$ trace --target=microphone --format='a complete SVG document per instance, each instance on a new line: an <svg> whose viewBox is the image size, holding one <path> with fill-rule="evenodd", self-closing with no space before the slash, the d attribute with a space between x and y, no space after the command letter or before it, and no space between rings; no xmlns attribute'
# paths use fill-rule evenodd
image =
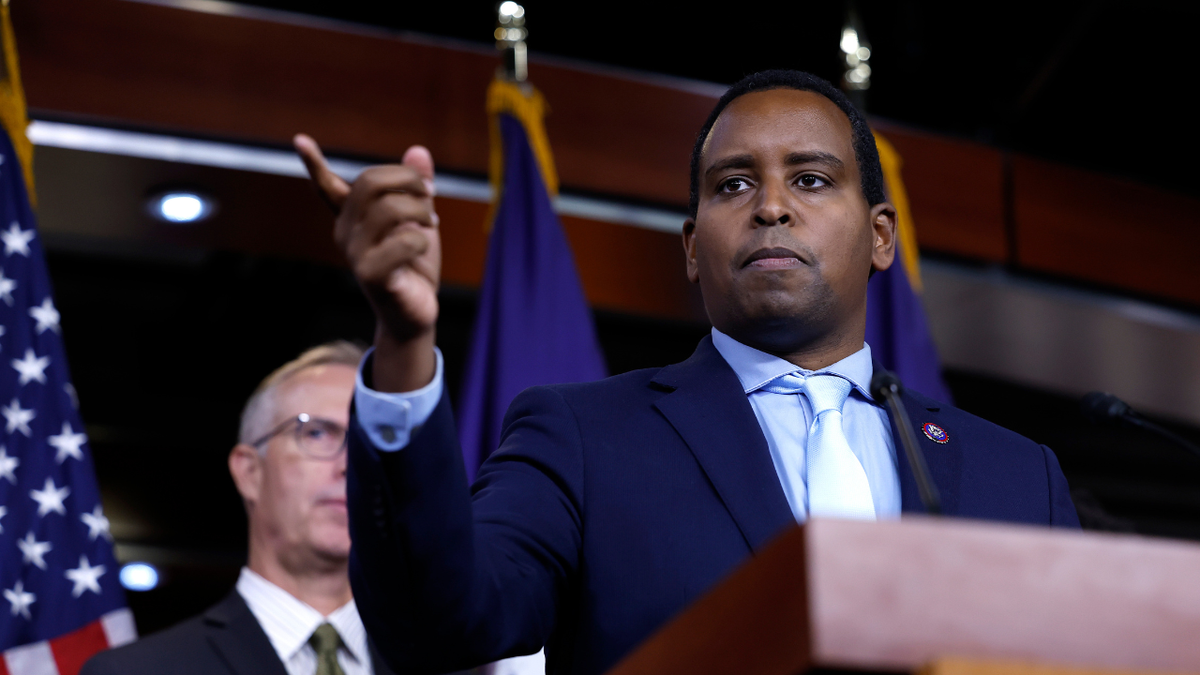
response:
<svg viewBox="0 0 1200 675"><path fill-rule="evenodd" d="M1144 418L1125 402L1111 394L1097 391L1086 394L1081 400L1081 412L1089 422L1099 425L1123 425L1148 431L1168 440L1200 458L1200 448L1178 435Z"/></svg>
<svg viewBox="0 0 1200 675"><path fill-rule="evenodd" d="M900 396L903 391L903 387L898 377L892 372L879 368L874 374L870 384L870 390L873 397L884 400L890 409L901 438L909 464L913 471L922 503L929 514L938 515L942 513L939 493L930 476L924 455L920 448L910 419Z"/></svg>

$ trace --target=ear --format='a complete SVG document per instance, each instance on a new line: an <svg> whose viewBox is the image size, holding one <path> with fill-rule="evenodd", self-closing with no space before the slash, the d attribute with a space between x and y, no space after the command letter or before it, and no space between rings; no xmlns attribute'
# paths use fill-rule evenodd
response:
<svg viewBox="0 0 1200 675"><path fill-rule="evenodd" d="M699 283L698 268L696 261L695 238L695 228L696 224L694 218L688 218L684 223L682 229L682 241L685 254L687 279L692 283Z"/></svg>
<svg viewBox="0 0 1200 675"><path fill-rule="evenodd" d="M873 239L872 254L872 269L882 271L888 269L894 262L897 238L897 214L893 205L887 202L883 202L873 207L870 213Z"/></svg>
<svg viewBox="0 0 1200 675"><path fill-rule="evenodd" d="M231 450L228 460L229 469L236 487L248 508L258 501L262 487L263 468L262 463L264 459L253 446L246 444L238 444Z"/></svg>

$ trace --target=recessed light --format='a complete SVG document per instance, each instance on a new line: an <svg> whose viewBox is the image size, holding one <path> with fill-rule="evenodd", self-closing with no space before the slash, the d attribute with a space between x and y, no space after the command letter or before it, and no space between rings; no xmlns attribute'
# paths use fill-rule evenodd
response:
<svg viewBox="0 0 1200 675"><path fill-rule="evenodd" d="M134 562L124 565L121 569L119 575L119 582L127 589L133 591L148 591L154 589L159 584L160 576L158 570L152 565L142 562Z"/></svg>
<svg viewBox="0 0 1200 675"><path fill-rule="evenodd" d="M160 220L174 224L188 224L201 221L211 216L214 210L214 204L211 199L197 192L180 190L175 190L157 194L151 198L148 204L148 209L152 216Z"/></svg>

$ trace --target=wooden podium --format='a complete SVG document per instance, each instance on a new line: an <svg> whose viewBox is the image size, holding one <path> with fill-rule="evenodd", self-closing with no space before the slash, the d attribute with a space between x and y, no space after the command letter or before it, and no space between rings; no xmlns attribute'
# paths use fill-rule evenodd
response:
<svg viewBox="0 0 1200 675"><path fill-rule="evenodd" d="M913 672L947 657L1080 668L1200 673L1200 545L1132 536L1067 531L960 520L905 517L902 521L876 523L817 519L787 532L666 626L610 671L610 675L729 674L792 675L813 670Z"/></svg>

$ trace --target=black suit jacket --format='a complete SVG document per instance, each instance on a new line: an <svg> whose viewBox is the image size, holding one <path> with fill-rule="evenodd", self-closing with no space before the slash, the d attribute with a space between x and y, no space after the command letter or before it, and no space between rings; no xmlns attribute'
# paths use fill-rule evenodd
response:
<svg viewBox="0 0 1200 675"><path fill-rule="evenodd" d="M265 633L236 589L224 599L200 615L126 646L100 653L87 662L81 671L81 675L213 675L218 674L241 675L288 675L286 670ZM370 650L375 675L393 675L372 644Z"/></svg>

